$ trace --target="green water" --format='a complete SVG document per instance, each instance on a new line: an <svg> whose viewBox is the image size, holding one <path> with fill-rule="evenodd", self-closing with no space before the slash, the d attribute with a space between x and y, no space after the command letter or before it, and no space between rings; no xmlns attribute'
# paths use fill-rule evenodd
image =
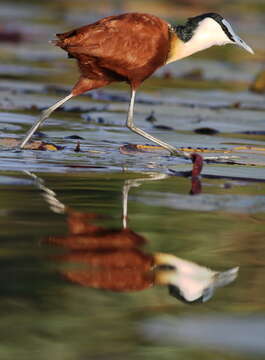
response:
<svg viewBox="0 0 265 360"><path fill-rule="evenodd" d="M203 180L203 195L189 196L190 179L171 177L155 181L151 175L124 173L94 173L62 175L39 173L48 188L55 191L60 202L78 212L102 215L93 222L107 229L115 228L119 231L122 227L122 193L125 184L138 185L130 187L128 205L128 224L130 229L145 238L146 244L142 251L148 255L160 252L173 254L183 259L220 271L236 266L240 267L238 277L234 282L225 287L217 289L212 298L205 304L187 305L170 296L166 287L152 286L142 291L122 292L109 291L69 282L60 275L65 265L54 260L55 256L64 254L69 250L44 242L49 237L69 235L66 215L53 213L41 191L29 175L19 172L1 174L1 229L0 233L1 241L0 253L1 259L1 295L0 354L2 359L29 359L138 358L148 359L152 357L181 358L188 356L197 359L202 357L232 359L244 359L239 347L235 353L224 347L201 345L169 344L152 340L141 330L145 321L164 315L179 319L192 315L217 316L255 316L264 314L264 213L249 213L247 207L243 212L215 211L204 211L200 202L207 195L217 196L216 203L224 196L230 196L235 193L251 195L254 188L256 193L264 193L264 184L242 184L232 183L234 191L222 189L220 180ZM174 207L163 204L149 205L150 192L155 203L163 194L165 190L172 197L182 196ZM193 209L182 210L184 204L192 200ZM247 355L252 358L256 357L255 351Z"/></svg>

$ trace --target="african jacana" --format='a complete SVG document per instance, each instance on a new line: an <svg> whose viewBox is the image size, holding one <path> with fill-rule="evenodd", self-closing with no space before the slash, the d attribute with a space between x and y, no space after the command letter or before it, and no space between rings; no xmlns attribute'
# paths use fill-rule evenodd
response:
<svg viewBox="0 0 265 360"><path fill-rule="evenodd" d="M172 154L181 155L181 152L174 147L152 136L134 125L133 118L133 113L136 91L143 81L149 77L155 70L164 65L183 58L214 45L236 44L253 54L253 50L241 39L236 35L231 26L221 15L214 13L207 13L188 19L185 25L174 26L153 15L137 13L128 13L120 15L107 17L93 23L62 34L57 34L58 39L52 42L67 52L69 57L77 60L81 76L69 95L57 102L42 113L40 118L36 121L19 147L23 148L46 118L55 110L71 98L93 89L100 88L113 82L124 81L131 86L131 96L127 119L127 127L136 133L167 149Z"/></svg>

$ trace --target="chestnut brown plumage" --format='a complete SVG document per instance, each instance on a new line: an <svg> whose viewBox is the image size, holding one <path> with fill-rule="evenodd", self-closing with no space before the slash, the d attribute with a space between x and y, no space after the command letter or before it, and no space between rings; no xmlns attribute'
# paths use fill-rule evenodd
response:
<svg viewBox="0 0 265 360"><path fill-rule="evenodd" d="M104 86L114 81L127 81L134 90L159 67L163 65L166 61L169 50L169 35L168 24L164 21L154 16L142 14L123 14L125 15L112 16L105 18L93 24L82 27L73 31L62 34L57 34L58 40L53 43L68 52L69 56L77 59L81 75L80 79L72 91L74 95L78 95L84 92L95 88Z"/></svg>
<svg viewBox="0 0 265 360"><path fill-rule="evenodd" d="M249 51L251 50L233 31L230 24L217 14L211 13L188 19L186 25L172 26L165 21L153 15L136 13L129 13L120 15L107 17L96 22L62 34L57 34L58 39L52 42L67 52L69 57L77 60L80 72L80 78L73 88L70 94L43 112L39 120L34 124L21 144L22 149L34 133L42 123L52 112L71 98L93 89L100 88L114 82L125 81L131 86L131 97L127 120L127 127L136 133L152 141L168 150L172 154L188 156L179 151L174 147L152 136L133 124L133 111L136 91L139 86L160 67L168 63L185 57L213 45L221 45L235 42Z"/></svg>

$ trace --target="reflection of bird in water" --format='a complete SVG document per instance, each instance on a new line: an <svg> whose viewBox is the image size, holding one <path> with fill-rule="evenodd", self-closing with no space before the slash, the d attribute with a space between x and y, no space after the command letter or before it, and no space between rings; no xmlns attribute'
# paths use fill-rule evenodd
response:
<svg viewBox="0 0 265 360"><path fill-rule="evenodd" d="M186 303L204 302L208 301L213 295L214 291L216 288L225 286L235 280L238 274L238 267L233 268L223 272L214 271L206 267L201 266L193 262L185 260L170 254L159 253L154 255L156 265L159 266L158 270L155 274L155 283L159 285L168 285L170 295L171 295ZM164 265L167 269L163 270Z"/></svg>
<svg viewBox="0 0 265 360"><path fill-rule="evenodd" d="M129 229L111 230L90 224L91 214L84 214L70 210L66 211L69 233L65 236L54 236L47 238L46 242L62 246L71 251L67 254L54 257L54 259L61 262L79 265L77 269L63 270L62 275L68 280L80 285L95 288L122 292L142 290L157 285L168 286L170 294L182 301L190 303L197 302L204 302L210 299L215 289L230 283L237 277L238 268L234 268L224 272L218 272L189 261L182 259L171 254L161 253L147 254L140 248L147 241L143 237Z"/></svg>
<svg viewBox="0 0 265 360"><path fill-rule="evenodd" d="M137 186L146 181L157 180L166 176L159 174L155 174L149 179L126 180L123 190L123 228L114 230L95 224L101 219L100 215L78 212L68 208L58 200L55 193L46 187L40 179L35 177L38 187L43 191L43 195L53 211L67 215L68 232L67 236L50 236L45 242L66 248L70 252L52 258L58 262L76 264L74 268L62 270L63 277L71 282L88 287L123 292L143 290L157 285L167 286L171 295L182 301L190 303L207 301L213 294L215 288L231 283L237 276L238 268L234 268L224 272L217 272L167 253L146 253L141 248L146 242L145 238L127 227L127 209L128 193L131 187ZM194 168L193 174L199 171Z"/></svg>
<svg viewBox="0 0 265 360"><path fill-rule="evenodd" d="M25 146L39 126L50 116L52 112L71 98L93 89L100 88L114 82L127 82L131 88L131 97L126 124L129 129L166 149L172 154L179 155L184 155L174 147L156 138L134 125L133 116L135 97L136 91L143 81L149 77L161 66L189 56L197 52L215 45L236 44L253 54L252 49L236 35L231 26L223 17L215 13L204 14L188 19L185 25L173 26L161 19L153 15L136 13L128 13L120 15L107 17L96 22L61 34L57 34L58 39L54 41L55 45L60 47L67 52L69 57L77 60L81 76L69 95L43 112L40 118L34 124L21 144L21 149Z"/></svg>

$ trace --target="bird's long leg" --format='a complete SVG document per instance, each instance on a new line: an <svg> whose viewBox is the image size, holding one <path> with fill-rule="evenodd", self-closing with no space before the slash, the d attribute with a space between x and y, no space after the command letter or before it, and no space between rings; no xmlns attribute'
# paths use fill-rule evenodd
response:
<svg viewBox="0 0 265 360"><path fill-rule="evenodd" d="M33 135L41 125L44 121L46 119L51 115L51 113L67 101L74 96L72 93L71 93L64 98L57 102L53 105L47 109L42 112L40 117L33 125L28 132L26 136L22 142L20 146L21 149L23 149Z"/></svg>
<svg viewBox="0 0 265 360"><path fill-rule="evenodd" d="M133 113L135 100L136 90L132 89L130 102L128 111L127 122L126 124L129 129L138 134L159 145L167 150L173 155L184 157L186 158L190 158L189 154L187 154L181 151L179 151L174 147L171 145L164 142L159 139L152 136L141 129L136 127L133 122Z"/></svg>
<svg viewBox="0 0 265 360"><path fill-rule="evenodd" d="M125 183L123 187L122 196L122 202L123 216L122 214L123 229L127 229L128 223L128 196L129 190L131 186L130 187L129 181L125 181Z"/></svg>
<svg viewBox="0 0 265 360"><path fill-rule="evenodd" d="M128 226L128 196L129 192L132 187L137 187L141 185L145 182L153 181L162 180L168 177L168 175L167 174L155 173L149 173L148 176L149 177L137 179L130 179L125 181L123 186L122 195L122 205L123 213L122 217L123 225L123 229L126 229Z"/></svg>

